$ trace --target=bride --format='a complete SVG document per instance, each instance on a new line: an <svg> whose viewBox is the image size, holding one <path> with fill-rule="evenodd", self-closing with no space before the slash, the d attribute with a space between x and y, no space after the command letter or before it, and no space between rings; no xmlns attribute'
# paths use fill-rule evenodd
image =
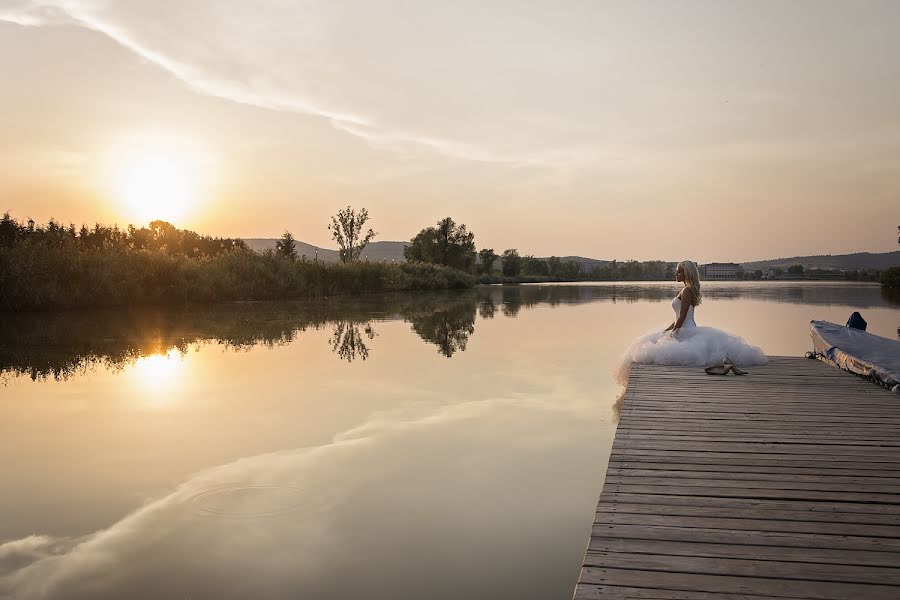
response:
<svg viewBox="0 0 900 600"><path fill-rule="evenodd" d="M727 359L740 366L764 365L767 361L761 349L750 345L739 337L715 328L697 326L694 317L695 307L701 303L702 298L698 267L692 261L682 261L676 267L676 280L684 286L671 303L675 313L675 320L663 331L654 331L635 340L626 351L616 374L616 381L626 386L632 363L704 367L708 365L721 364Z"/></svg>

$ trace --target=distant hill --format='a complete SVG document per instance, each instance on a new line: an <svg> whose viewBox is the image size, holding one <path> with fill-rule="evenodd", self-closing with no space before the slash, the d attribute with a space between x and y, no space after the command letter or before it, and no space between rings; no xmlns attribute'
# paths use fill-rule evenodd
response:
<svg viewBox="0 0 900 600"><path fill-rule="evenodd" d="M581 272L590 272L595 267L604 267L610 264L612 261L603 260L588 258L577 256L559 256L560 260L564 262L571 261L578 262L581 266ZM541 257L542 260L546 260L550 257Z"/></svg>
<svg viewBox="0 0 900 600"><path fill-rule="evenodd" d="M780 268L785 269L790 266L800 264L805 268L832 269L846 271L872 269L883 270L893 266L900 266L900 251L882 253L870 253L866 252L840 255L820 255L791 257L741 263L745 270L764 270L774 268Z"/></svg>
<svg viewBox="0 0 900 600"><path fill-rule="evenodd" d="M393 241L376 241L367 245L363 253L367 256L369 261L404 262L403 249L409 243ZM296 241L296 247L298 255L304 255L311 261L315 256L318 249L318 259L327 262L339 262L339 255L337 250L317 247L300 241ZM251 249L257 252L262 252L266 250L275 248L276 239L262 238L245 238L244 240Z"/></svg>
<svg viewBox="0 0 900 600"><path fill-rule="evenodd" d="M379 241L368 244L364 252L370 261L384 261L406 262L402 250L410 243L395 241ZM298 240L295 245L299 256L305 255L310 259L314 258L317 248L319 259L328 262L336 262L340 259L337 250L317 247ZM580 263L583 271L588 271L595 266L605 266L612 261L608 261L575 256L560 256L561 261L568 261L573 260ZM276 239L268 238L245 238L244 240L251 249L257 252L262 252L266 250L275 248ZM544 260L550 257L540 257ZM499 261L496 266L499 267Z"/></svg>
<svg viewBox="0 0 900 600"><path fill-rule="evenodd" d="M744 269L748 271L776 268L785 269L793 265L800 264L805 268L833 269L846 271L872 269L883 270L893 266L900 266L900 250L886 253L860 253L840 255L822 255L781 258L741 263ZM405 262L402 250L410 243L398 241L378 241L368 244L364 252L369 261ZM319 248L301 241L296 241L297 255L305 255L309 259L313 259L318 248L318 259L327 262L337 262L339 258L338 252L333 249ZM575 256L559 256L562 261L575 261L580 263L583 272L588 272L595 266L605 267L612 261ZM244 240L252 250L259 252L275 248L276 239L264 238L245 238ZM499 268L500 260L494 267ZM545 260L549 257L539 257Z"/></svg>

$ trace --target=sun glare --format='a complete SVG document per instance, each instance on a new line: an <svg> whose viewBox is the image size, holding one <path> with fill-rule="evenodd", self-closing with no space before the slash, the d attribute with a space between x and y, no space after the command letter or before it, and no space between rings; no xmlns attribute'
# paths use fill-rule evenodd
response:
<svg viewBox="0 0 900 600"><path fill-rule="evenodd" d="M185 366L184 358L177 349L173 348L164 354L155 354L138 358L131 368L131 375L137 390L147 397L153 405L161 405L175 392Z"/></svg>
<svg viewBox="0 0 900 600"><path fill-rule="evenodd" d="M113 198L122 206L128 217L143 225L153 220L160 219L178 225L195 212L197 207L204 199L205 166L202 154L198 149L181 140L156 138L144 138L133 140L114 151L110 167Z"/></svg>

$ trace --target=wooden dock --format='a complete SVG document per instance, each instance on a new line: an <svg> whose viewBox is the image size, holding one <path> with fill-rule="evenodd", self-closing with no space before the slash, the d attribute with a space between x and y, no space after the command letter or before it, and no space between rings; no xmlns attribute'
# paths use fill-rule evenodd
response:
<svg viewBox="0 0 900 600"><path fill-rule="evenodd" d="M634 365L592 531L575 594L576 599L736 600L770 598L899 600L900 596L900 397L814 359L774 357L766 367L751 368L749 376L708 376L699 368Z"/></svg>

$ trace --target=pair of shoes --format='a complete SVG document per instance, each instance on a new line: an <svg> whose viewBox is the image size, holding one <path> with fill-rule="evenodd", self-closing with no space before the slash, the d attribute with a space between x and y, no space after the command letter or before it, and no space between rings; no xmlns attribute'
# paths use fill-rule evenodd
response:
<svg viewBox="0 0 900 600"><path fill-rule="evenodd" d="M726 375L730 372L732 372L736 375L745 375L749 372L739 369L726 355L726 357L721 365L716 365L705 368L705 372L710 375Z"/></svg>
<svg viewBox="0 0 900 600"><path fill-rule="evenodd" d="M739 376L748 374L748 372L743 370L739 368L732 362L730 358L726 356L724 363L725 367L730 367L730 369L734 374Z"/></svg>

